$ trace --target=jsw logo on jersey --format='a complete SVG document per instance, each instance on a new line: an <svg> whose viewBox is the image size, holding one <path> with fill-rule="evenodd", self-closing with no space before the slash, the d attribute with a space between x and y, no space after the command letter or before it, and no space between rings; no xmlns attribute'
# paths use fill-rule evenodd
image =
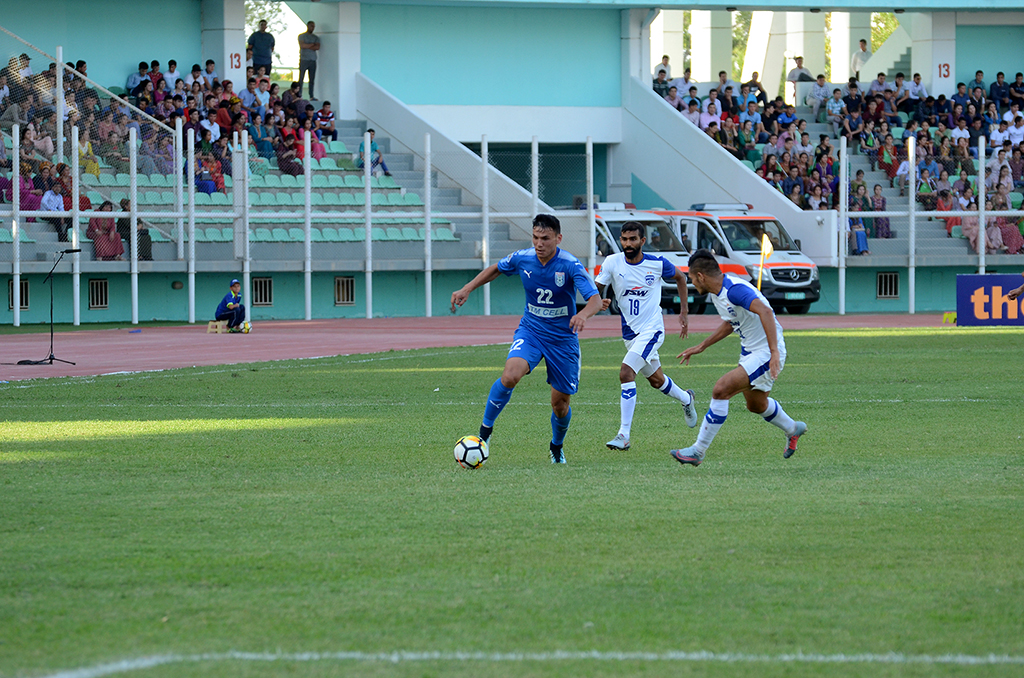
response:
<svg viewBox="0 0 1024 678"><path fill-rule="evenodd" d="M646 297L650 290L648 288L640 287L635 287L623 291L622 296L625 297L633 296L638 297Z"/></svg>

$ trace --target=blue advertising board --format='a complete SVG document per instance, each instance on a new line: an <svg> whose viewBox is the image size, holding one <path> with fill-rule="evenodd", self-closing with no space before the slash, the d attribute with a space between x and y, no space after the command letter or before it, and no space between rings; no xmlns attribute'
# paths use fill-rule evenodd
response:
<svg viewBox="0 0 1024 678"><path fill-rule="evenodd" d="M1024 326L1024 294L1014 300L1008 298L1008 293L1024 284L1024 278L1020 275L984 275L957 275L957 326Z"/></svg>

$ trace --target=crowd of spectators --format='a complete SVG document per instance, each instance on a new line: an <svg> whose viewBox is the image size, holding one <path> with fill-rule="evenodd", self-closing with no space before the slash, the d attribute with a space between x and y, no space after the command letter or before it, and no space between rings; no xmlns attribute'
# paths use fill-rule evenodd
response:
<svg viewBox="0 0 1024 678"><path fill-rule="evenodd" d="M842 88L830 88L819 73L804 102L811 110L808 118L798 117L795 107L779 97L769 101L755 73L750 81L736 85L723 70L715 87L702 100L687 68L683 78L669 79L667 57L656 68L653 89L685 117L803 210L838 209L839 164L833 140L846 137L849 152L867 156L871 169L885 172L883 182L869 185L860 169L850 181L850 212L886 210L885 183L905 195L914 171L915 199L925 211L977 210L977 180L985 181L986 210L997 212L1014 208L1011 194L1024 186L1024 74L1018 72L1009 84L1002 72L988 85L981 70L970 83L958 83L955 94L929 96L917 72L909 82L901 72L890 83L882 72L865 87L854 76ZM989 216L984 245L991 252L1024 253L1024 240L1016 218ZM894 237L888 218L851 218L851 243L854 254L869 254L867 239ZM945 218L946 230L950 237L958 225L977 252L979 239L977 218ZM807 128L808 120L831 125L831 134L820 134L815 145ZM916 139L915 166L910 166L907 151L909 138ZM986 157L978 160L978 139L986 138ZM798 63L789 80L806 80Z"/></svg>

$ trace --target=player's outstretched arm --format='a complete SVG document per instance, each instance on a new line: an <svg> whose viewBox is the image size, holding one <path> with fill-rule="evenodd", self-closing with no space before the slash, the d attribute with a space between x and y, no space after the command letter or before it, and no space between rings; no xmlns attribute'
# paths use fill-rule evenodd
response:
<svg viewBox="0 0 1024 678"><path fill-rule="evenodd" d="M699 344L689 348L676 356L680 359L680 364L688 364L689 360L692 356L700 353L716 343L729 336L732 332L732 325L728 322L724 322L707 338Z"/></svg>
<svg viewBox="0 0 1024 678"><path fill-rule="evenodd" d="M759 316L763 328L769 345L770 353L770 358L769 369L772 379L777 378L781 370L781 360L778 348L778 340L776 330L775 316L770 307L766 305L757 298L751 303L750 310Z"/></svg>
<svg viewBox="0 0 1024 678"><path fill-rule="evenodd" d="M675 280L677 287L677 291L680 301L679 323L680 327L680 338L685 339L688 335L688 306L687 302L688 296L688 292L685 275L677 268L675 276Z"/></svg>
<svg viewBox="0 0 1024 678"><path fill-rule="evenodd" d="M600 310L607 300L602 300L600 294L595 294L587 300L586 306L570 319L570 327L574 333L578 334L584 329L587 319L593 316Z"/></svg>
<svg viewBox="0 0 1024 678"><path fill-rule="evenodd" d="M473 290L498 278L500 274L497 264L492 264L483 270L468 283L464 286L452 294L451 303L451 312L456 313L456 307L461 307L466 301Z"/></svg>
<svg viewBox="0 0 1024 678"><path fill-rule="evenodd" d="M610 307L611 301L610 295L607 299L605 296L605 291L607 288L607 286L602 284L597 284L598 291L599 295L602 299L602 304L599 310L602 311L606 310Z"/></svg>

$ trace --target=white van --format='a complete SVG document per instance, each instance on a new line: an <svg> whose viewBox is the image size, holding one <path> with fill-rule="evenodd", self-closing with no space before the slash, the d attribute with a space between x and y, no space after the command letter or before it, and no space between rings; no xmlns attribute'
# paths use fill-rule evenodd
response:
<svg viewBox="0 0 1024 678"><path fill-rule="evenodd" d="M798 243L793 240L780 222L772 215L755 211L750 204L695 204L687 211L654 210L653 213L665 219L687 250L703 248L714 252L723 271L751 281L756 285L759 272L762 234L767 234L775 251L765 260L760 291L776 310L784 309L793 314L807 313L812 303L819 300L821 287L818 268L811 259L800 252ZM702 300L690 307L693 313L703 313Z"/></svg>
<svg viewBox="0 0 1024 678"><path fill-rule="evenodd" d="M624 203L598 203L596 215L596 239L597 267L594 273L596 277L605 258L622 250L619 240L621 226L628 221L636 221L644 226L647 241L643 248L644 252L655 254L666 259L680 270L687 271L689 252L681 243L673 227L661 217L650 212L632 209L628 209ZM661 307L676 313L680 311L680 301L675 283L662 280ZM687 303L692 305L694 291L690 287ZM613 314L619 314L614 298L610 309Z"/></svg>

